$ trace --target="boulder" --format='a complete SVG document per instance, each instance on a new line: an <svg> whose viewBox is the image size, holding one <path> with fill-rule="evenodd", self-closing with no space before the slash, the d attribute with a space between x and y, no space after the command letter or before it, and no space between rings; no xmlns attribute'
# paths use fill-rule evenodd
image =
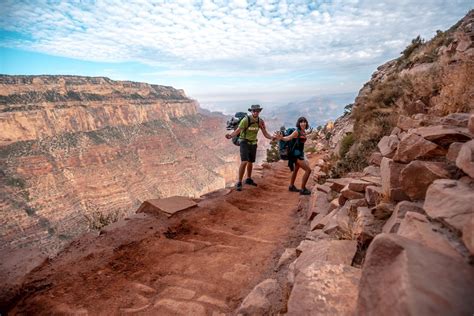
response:
<svg viewBox="0 0 474 316"><path fill-rule="evenodd" d="M287 306L288 307L286 315L350 315L356 307L358 292L358 288L361 270L348 265L340 264L328 264L320 261L316 261L301 271L295 278L294 285L289 298Z"/></svg>
<svg viewBox="0 0 474 316"><path fill-rule="evenodd" d="M360 207L364 207L368 206L367 203L368 202L364 199L356 199L352 200L349 200L347 203L349 214L350 218L355 219L357 216L357 209Z"/></svg>
<svg viewBox="0 0 474 316"><path fill-rule="evenodd" d="M399 179L401 188L403 191L412 201L425 199L424 198L428 187L434 180L446 178L450 178L450 173L446 164L441 162L432 162L415 160L409 163L406 167L402 169Z"/></svg>
<svg viewBox="0 0 474 316"><path fill-rule="evenodd" d="M474 114L471 114L469 118L468 125L468 129L470 132L470 133L474 134Z"/></svg>
<svg viewBox="0 0 474 316"><path fill-rule="evenodd" d="M446 125L461 127L468 127L468 122L470 117L470 113L451 113L441 118L440 121L441 124Z"/></svg>
<svg viewBox="0 0 474 316"><path fill-rule="evenodd" d="M315 186L317 190L325 193L328 194L330 193L331 189L329 186L325 185L316 184L318 185Z"/></svg>
<svg viewBox="0 0 474 316"><path fill-rule="evenodd" d="M464 144L463 144L456 159L456 166L472 178L474 178L474 140L469 141Z"/></svg>
<svg viewBox="0 0 474 316"><path fill-rule="evenodd" d="M320 214L326 215L329 211L328 212L329 207L329 203L327 200L327 194L320 191L317 191L316 188L313 188L313 192L310 198L309 204L308 207L308 213L307 215L308 221L312 221L314 217Z"/></svg>
<svg viewBox="0 0 474 316"><path fill-rule="evenodd" d="M426 215L415 212L407 212L400 224L397 234L404 237L420 243L431 249L452 257L462 260L462 256L454 249L445 237L445 236L440 233L436 232L435 228L430 224Z"/></svg>
<svg viewBox="0 0 474 316"><path fill-rule="evenodd" d="M317 241L303 240L297 248L297 251L300 252L299 257L296 259L294 269L295 275L315 261L321 261L333 264L338 264L351 265L354 256L357 250L357 241L353 240L334 240L322 239Z"/></svg>
<svg viewBox="0 0 474 316"><path fill-rule="evenodd" d="M382 187L381 186L382 181L380 176L363 176L365 177L361 177L361 180L368 182L369 182L373 185L378 186Z"/></svg>
<svg viewBox="0 0 474 316"><path fill-rule="evenodd" d="M379 152L373 152L368 159L368 163L371 164L375 165L380 166L381 161L383 157L381 153Z"/></svg>
<svg viewBox="0 0 474 316"><path fill-rule="evenodd" d="M348 186L348 189L356 192L365 192L366 187L370 185L372 183L361 180L354 180L350 182Z"/></svg>
<svg viewBox="0 0 474 316"><path fill-rule="evenodd" d="M344 187L350 183L353 179L349 178L339 178L335 179L331 178L326 180L327 184L329 185L331 189L339 193Z"/></svg>
<svg viewBox="0 0 474 316"><path fill-rule="evenodd" d="M338 204L342 206L344 206L347 200L347 198L342 194L340 194L338 198Z"/></svg>
<svg viewBox="0 0 474 316"><path fill-rule="evenodd" d="M468 128L454 127L448 127L441 125L435 125L433 126L421 127L412 131L415 133L430 141L447 148L451 143L456 142L465 142L471 139L473 135L469 133Z"/></svg>
<svg viewBox="0 0 474 316"><path fill-rule="evenodd" d="M446 150L445 150L436 144L425 139L419 135L410 133L405 136L400 142L393 158L394 161L399 162L407 163L416 159L424 158L428 158L437 156L441 156L446 154Z"/></svg>
<svg viewBox="0 0 474 316"><path fill-rule="evenodd" d="M372 215L373 215L375 219L382 220L387 220L392 214L394 210L394 205L390 203L378 203L375 207L371 209Z"/></svg>
<svg viewBox="0 0 474 316"><path fill-rule="evenodd" d="M308 240L315 241L327 239L332 239L332 237L323 232L321 231L323 230L313 230L315 231L310 231L306 234L305 239Z"/></svg>
<svg viewBox="0 0 474 316"><path fill-rule="evenodd" d="M341 208L329 219L328 223L324 227L322 231L329 235L335 237L339 239L350 239L351 235L350 221L349 212L349 207L350 206L346 205Z"/></svg>
<svg viewBox="0 0 474 316"><path fill-rule="evenodd" d="M411 129L417 128L421 126L420 121L412 119L412 118L406 116L400 115L397 122L397 127L398 127L403 131L407 131Z"/></svg>
<svg viewBox="0 0 474 316"><path fill-rule="evenodd" d="M339 207L340 207L339 201L338 200L340 199L336 198L334 199L330 202L330 203L329 207L328 212L330 212L335 209Z"/></svg>
<svg viewBox="0 0 474 316"><path fill-rule="evenodd" d="M391 135L398 135L403 131L398 127L394 127L390 134Z"/></svg>
<svg viewBox="0 0 474 316"><path fill-rule="evenodd" d="M363 170L363 175L365 176L380 177L381 175L381 168L377 166L370 165L370 166L365 167Z"/></svg>
<svg viewBox="0 0 474 316"><path fill-rule="evenodd" d="M382 160L381 167L382 189L383 194L389 199L395 201L399 201L409 199L403 191L402 191L399 179L399 176L402 170L406 166L405 164L397 163L391 159L384 157Z"/></svg>
<svg viewBox="0 0 474 316"><path fill-rule="evenodd" d="M462 239L466 247L470 252L471 256L474 256L474 217L472 217L464 226L462 234Z"/></svg>
<svg viewBox="0 0 474 316"><path fill-rule="evenodd" d="M401 222L405 216L407 212L416 212L422 214L426 214L422 207L423 206L421 202L402 201L397 204L392 214L388 220L383 227L382 232L385 233L397 233Z"/></svg>
<svg viewBox="0 0 474 316"><path fill-rule="evenodd" d="M365 196L366 202L367 200L368 205L375 205L379 203L383 198L384 192L383 194L383 189L380 187L372 186L368 186L366 189Z"/></svg>
<svg viewBox="0 0 474 316"><path fill-rule="evenodd" d="M395 135L391 135L389 136L385 136L379 141L378 145L377 145L383 157L387 157L389 158L393 157L399 143L399 138Z"/></svg>
<svg viewBox="0 0 474 316"><path fill-rule="evenodd" d="M364 193L354 191L349 188L350 184L346 185L341 191L341 195L345 197L347 199L359 199L364 198ZM367 185L370 185L368 182Z"/></svg>
<svg viewBox="0 0 474 316"><path fill-rule="evenodd" d="M266 279L257 285L247 296L243 301L240 306L236 312L236 314L254 315L258 314L259 315L267 314L272 306L270 297L276 294L279 290L279 286L277 280L273 279Z"/></svg>
<svg viewBox="0 0 474 316"><path fill-rule="evenodd" d="M317 229L322 229L336 213L339 209L338 207L337 209L335 209L328 214L327 215L319 214L311 221L310 228L311 231Z"/></svg>
<svg viewBox="0 0 474 316"><path fill-rule="evenodd" d="M278 270L284 265L296 258L296 248L286 248L284 252L281 256L277 264L276 270Z"/></svg>
<svg viewBox="0 0 474 316"><path fill-rule="evenodd" d="M354 223L352 230L352 235L353 239L357 240L362 243L372 240L377 234L381 233L384 221L379 220L374 217L370 209L366 207L359 207L357 211L357 217Z"/></svg>
<svg viewBox="0 0 474 316"><path fill-rule="evenodd" d="M442 221L459 232L462 232L465 225L467 225L474 220L474 209L473 205L474 195L474 187L457 180L439 179L441 180L435 180L429 187L427 191L425 201L423 207L429 217Z"/></svg>
<svg viewBox="0 0 474 316"><path fill-rule="evenodd" d="M449 147L448 152L446 156L446 159L451 162L455 163L458 156L461 148L464 143L457 142L453 142Z"/></svg>
<svg viewBox="0 0 474 316"><path fill-rule="evenodd" d="M471 315L474 308L474 300L468 298L474 297L474 275L472 267L466 263L432 250L416 242L394 234L380 234L374 239L369 247L363 269L359 287L359 294L356 315Z"/></svg>

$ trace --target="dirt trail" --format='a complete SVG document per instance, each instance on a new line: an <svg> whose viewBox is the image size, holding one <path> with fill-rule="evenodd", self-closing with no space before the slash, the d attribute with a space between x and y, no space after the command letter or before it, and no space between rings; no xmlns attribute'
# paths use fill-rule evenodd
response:
<svg viewBox="0 0 474 316"><path fill-rule="evenodd" d="M217 192L200 201L197 208L181 212L169 219L143 214L98 236L85 236L72 244L61 254L30 274L14 304L10 308L9 313L48 314L56 313L121 314L127 313L173 315L214 315L232 313L254 286L267 277L275 276L273 269L285 247L294 246L299 242L304 227L299 224L301 215L298 211L299 194L287 191L290 172L284 162L273 164L271 169L256 170L254 178L259 185L255 187L244 185L243 192Z"/></svg>

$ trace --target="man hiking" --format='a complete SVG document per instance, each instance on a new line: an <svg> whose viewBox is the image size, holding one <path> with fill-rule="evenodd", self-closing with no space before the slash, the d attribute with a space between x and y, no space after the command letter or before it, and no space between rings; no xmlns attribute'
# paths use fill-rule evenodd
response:
<svg viewBox="0 0 474 316"><path fill-rule="evenodd" d="M239 138L240 144L240 149L241 163L239 167L239 177L236 186L237 191L242 191L242 181L246 169L247 171L247 176L245 183L249 185L258 186L251 177L252 173L253 164L256 158L257 144L257 136L259 129L261 129L265 137L272 140L274 139L267 131L263 120L259 118L259 114L262 110L259 104L251 105L251 107L247 110L253 114L242 119L237 129L232 132L225 135L226 138L229 139L240 134Z"/></svg>

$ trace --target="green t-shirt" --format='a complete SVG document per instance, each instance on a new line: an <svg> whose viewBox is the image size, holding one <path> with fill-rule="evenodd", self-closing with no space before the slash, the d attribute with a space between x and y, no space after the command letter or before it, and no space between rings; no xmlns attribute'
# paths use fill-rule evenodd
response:
<svg viewBox="0 0 474 316"><path fill-rule="evenodd" d="M249 144L257 144L257 136L260 126L258 125L262 125L263 121L261 118L255 118L252 116L248 116L241 120L241 121L239 125L240 130L241 128L240 139L244 139L248 140ZM250 127L248 120L250 117Z"/></svg>

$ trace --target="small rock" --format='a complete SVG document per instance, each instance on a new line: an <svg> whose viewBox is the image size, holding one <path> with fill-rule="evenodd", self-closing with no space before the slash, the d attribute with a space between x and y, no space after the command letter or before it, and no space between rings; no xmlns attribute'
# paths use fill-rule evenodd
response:
<svg viewBox="0 0 474 316"><path fill-rule="evenodd" d="M290 261L294 260L296 257L296 248L286 248L284 252L281 256L277 264L276 269L277 270L278 270L284 265Z"/></svg>
<svg viewBox="0 0 474 316"><path fill-rule="evenodd" d="M403 131L398 127L394 127L390 134L391 135L398 135Z"/></svg>
<svg viewBox="0 0 474 316"><path fill-rule="evenodd" d="M337 179L329 179L326 181L329 185L331 189L339 193L340 193L343 188L350 183L353 179L349 178L339 178Z"/></svg>
<svg viewBox="0 0 474 316"><path fill-rule="evenodd" d="M348 189L356 192L365 192L366 187L370 185L372 183L361 180L354 180L350 182L348 186Z"/></svg>
<svg viewBox="0 0 474 316"><path fill-rule="evenodd" d="M435 180L445 178L450 178L450 173L446 164L439 162L431 162L415 160L409 163L406 167L402 169L399 179L401 188L403 191L412 201L424 199L428 186Z"/></svg>
<svg viewBox="0 0 474 316"><path fill-rule="evenodd" d="M349 185L351 184L349 184L341 190L341 195L342 195L347 199L359 199L364 198L364 194L360 192L352 191L354 190L349 189ZM367 183L367 186L371 184Z"/></svg>
<svg viewBox="0 0 474 316"><path fill-rule="evenodd" d="M382 230L383 233L397 233L401 222L405 216L407 212L416 212L422 214L426 214L422 207L423 206L421 202L400 201L396 206L392 214L388 220L385 224Z"/></svg>
<svg viewBox="0 0 474 316"><path fill-rule="evenodd" d="M352 233L353 239L357 240L360 242L364 243L367 241L372 240L377 234L382 233L383 221L375 219L371 212L370 208L364 207L359 207L357 211L357 217L354 224L352 229Z"/></svg>
<svg viewBox="0 0 474 316"><path fill-rule="evenodd" d="M469 141L464 144L463 144L456 159L456 166L472 178L474 178L474 140Z"/></svg>
<svg viewBox="0 0 474 316"><path fill-rule="evenodd" d="M391 200L394 201L406 200L408 198L401 188L399 177L400 173L406 165L395 162L391 159L384 157L382 160L381 167L382 189L384 195Z"/></svg>
<svg viewBox="0 0 474 316"><path fill-rule="evenodd" d="M395 135L391 135L389 136L385 136L379 141L378 145L377 145L379 149L382 156L390 158L394 155L396 150L399 143L399 138Z"/></svg>
<svg viewBox="0 0 474 316"><path fill-rule="evenodd" d="M257 285L247 296L243 301L240 306L236 312L236 314L256 315L260 315L267 314L271 307L271 302L269 298L276 293L279 289L278 282L274 279L266 279Z"/></svg>
<svg viewBox="0 0 474 316"><path fill-rule="evenodd" d="M383 198L384 193L381 187L372 186L368 186L366 189L365 196L366 202L367 200L368 205L375 205L379 203Z"/></svg>
<svg viewBox="0 0 474 316"><path fill-rule="evenodd" d="M335 237L339 239L350 239L351 233L349 213L348 212L349 207L345 205L341 208L329 219L328 223L324 227L322 231L329 235Z"/></svg>
<svg viewBox="0 0 474 316"><path fill-rule="evenodd" d="M381 175L381 168L376 166L370 165L363 169L363 175L365 176L380 177Z"/></svg>
<svg viewBox="0 0 474 316"><path fill-rule="evenodd" d="M380 166L381 161L383 157L381 153L379 152L373 152L369 158L368 160L369 164L371 164L375 165Z"/></svg>
<svg viewBox="0 0 474 316"><path fill-rule="evenodd" d="M394 210L394 205L390 203L379 203L371 210L372 214L373 215L375 219L382 220L387 220L392 214Z"/></svg>
<svg viewBox="0 0 474 316"><path fill-rule="evenodd" d="M468 129L470 132L470 133L474 134L474 114L471 114L469 118L468 125Z"/></svg>
<svg viewBox="0 0 474 316"><path fill-rule="evenodd" d="M464 227L468 222L473 220L474 212L473 202L474 200L474 188L460 181L444 179L436 180L429 187L427 191L425 201L423 207L429 217L442 221L459 232L462 232Z"/></svg>
<svg viewBox="0 0 474 316"><path fill-rule="evenodd" d="M447 160L455 163L458 156L461 148L464 143L457 142L453 142L449 147L446 157Z"/></svg>

